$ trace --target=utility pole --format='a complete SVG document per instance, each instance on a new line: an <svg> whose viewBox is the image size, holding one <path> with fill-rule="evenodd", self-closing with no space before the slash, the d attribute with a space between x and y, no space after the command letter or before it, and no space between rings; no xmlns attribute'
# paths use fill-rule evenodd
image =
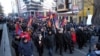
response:
<svg viewBox="0 0 100 56"><path fill-rule="evenodd" d="M19 0L15 0L17 6L18 14L18 18L20 15L20 5Z"/></svg>
<svg viewBox="0 0 100 56"><path fill-rule="evenodd" d="M13 14L12 19L13 19L15 15L14 10L14 4L12 0L11 1L12 13Z"/></svg>

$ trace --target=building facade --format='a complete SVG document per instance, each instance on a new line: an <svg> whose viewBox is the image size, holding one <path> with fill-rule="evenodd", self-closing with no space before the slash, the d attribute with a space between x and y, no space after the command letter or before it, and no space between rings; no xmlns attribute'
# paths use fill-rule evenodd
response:
<svg viewBox="0 0 100 56"><path fill-rule="evenodd" d="M83 9L83 2L82 4L83 0L62 0L64 1L60 0L55 1L57 2L57 13L58 11L59 18L67 17L69 22L72 22L79 23L78 15L76 15L80 12L79 11ZM62 9L62 7L63 7L63 8Z"/></svg>
<svg viewBox="0 0 100 56"><path fill-rule="evenodd" d="M35 15L35 11L36 12L42 8L41 1L37 2L34 0L23 0L27 8L26 7L27 10L27 14L29 15L33 15L31 16Z"/></svg>
<svg viewBox="0 0 100 56"><path fill-rule="evenodd" d="M93 10L94 8L92 4L94 3L94 0L89 1L91 0L83 0L83 8L78 14L79 17L82 17L78 20L81 21L83 21L86 25L87 17L89 14L93 15Z"/></svg>

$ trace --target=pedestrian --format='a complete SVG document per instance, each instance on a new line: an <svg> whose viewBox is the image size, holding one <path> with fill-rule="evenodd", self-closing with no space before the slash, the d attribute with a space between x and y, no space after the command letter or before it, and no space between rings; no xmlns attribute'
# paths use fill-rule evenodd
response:
<svg viewBox="0 0 100 56"><path fill-rule="evenodd" d="M95 47L94 45L95 50L90 52L90 53L87 54L87 56L100 56L100 42L99 42L97 43L96 43Z"/></svg>
<svg viewBox="0 0 100 56"><path fill-rule="evenodd" d="M14 48L16 56L19 56L18 48L20 41L20 37L17 33L15 37L12 41L12 47Z"/></svg>
<svg viewBox="0 0 100 56"><path fill-rule="evenodd" d="M71 35L72 44L71 42L72 45L72 49L74 50L74 47L76 43L76 32L74 28L72 28L70 29Z"/></svg>
<svg viewBox="0 0 100 56"><path fill-rule="evenodd" d="M54 34L53 36L52 31L49 31L47 37L46 36L47 45L46 45L49 51L49 56L53 56L53 52L54 42Z"/></svg>
<svg viewBox="0 0 100 56"><path fill-rule="evenodd" d="M44 44L43 41L43 37L41 33L39 33L35 40L35 45L36 43L37 50L39 54L39 56L43 56L43 51L44 47L43 49Z"/></svg>
<svg viewBox="0 0 100 56"><path fill-rule="evenodd" d="M56 41L56 53L59 49L60 55L64 55L62 54L63 46L63 28L62 28L58 29L58 30L55 37Z"/></svg>
<svg viewBox="0 0 100 56"><path fill-rule="evenodd" d="M84 42L84 38L83 27L79 27L76 31L77 38L78 48L81 49L83 48Z"/></svg>
<svg viewBox="0 0 100 56"><path fill-rule="evenodd" d="M69 50L69 53L72 54L73 52L73 45L71 35L71 33L69 29L66 33L66 34L67 46Z"/></svg>
<svg viewBox="0 0 100 56"><path fill-rule="evenodd" d="M73 43L76 44L76 33L74 28L71 28L71 38Z"/></svg>
<svg viewBox="0 0 100 56"><path fill-rule="evenodd" d="M21 40L18 48L20 55L25 56L33 56L33 45L32 41L29 41L25 36L22 40L22 42Z"/></svg>

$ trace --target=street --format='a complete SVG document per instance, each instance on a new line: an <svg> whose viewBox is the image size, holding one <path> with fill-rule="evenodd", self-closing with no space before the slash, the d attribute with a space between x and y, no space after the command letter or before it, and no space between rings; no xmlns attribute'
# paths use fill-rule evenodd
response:
<svg viewBox="0 0 100 56"><path fill-rule="evenodd" d="M87 44L87 47L83 47L83 49L81 49L81 50L77 48L77 46L76 44L73 54L69 54L69 50L68 50L65 52L63 52L63 56L86 56L86 53L87 55L89 48ZM44 50L43 56L48 56L48 51L45 47ZM37 50L35 46L34 47L34 53L33 51L34 56L38 56ZM53 51L54 56L60 56L58 52L56 54L55 52L55 48ZM12 55L15 56L15 53L13 48L11 46L12 51ZM9 34L10 40L12 40L12 37L10 32ZM9 42L11 43L11 41Z"/></svg>

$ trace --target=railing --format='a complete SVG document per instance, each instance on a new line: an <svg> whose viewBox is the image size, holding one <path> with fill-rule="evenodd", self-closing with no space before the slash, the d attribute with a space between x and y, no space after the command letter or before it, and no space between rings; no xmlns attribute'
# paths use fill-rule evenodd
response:
<svg viewBox="0 0 100 56"><path fill-rule="evenodd" d="M7 28L7 24L2 24L2 28L3 32L2 30L2 36L0 49L0 56L12 56L11 53L11 49L9 41Z"/></svg>

